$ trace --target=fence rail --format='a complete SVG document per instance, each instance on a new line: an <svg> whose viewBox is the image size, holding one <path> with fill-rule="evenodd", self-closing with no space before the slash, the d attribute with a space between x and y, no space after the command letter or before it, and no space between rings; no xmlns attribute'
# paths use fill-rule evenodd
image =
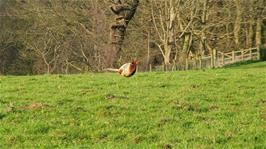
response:
<svg viewBox="0 0 266 149"><path fill-rule="evenodd" d="M171 65L170 68L172 70L187 70L194 69L211 68L224 67L222 66L233 64L238 62L242 62L252 60L259 60L260 58L260 52L259 48L255 47L256 48L243 49L235 51L225 52L218 51L214 49L213 50L210 55L189 59L188 57L186 60L185 66L180 66L176 64L175 65ZM157 67L156 70L161 70L166 69L163 67ZM169 67L168 65L168 69L169 71ZM150 69L151 71L151 66Z"/></svg>
<svg viewBox="0 0 266 149"><path fill-rule="evenodd" d="M260 53L259 48L252 48L248 49L244 49L236 51L226 52L222 52L218 51L216 56L217 62L213 67L222 67L226 65L235 63L244 61L253 60L259 60L260 58Z"/></svg>

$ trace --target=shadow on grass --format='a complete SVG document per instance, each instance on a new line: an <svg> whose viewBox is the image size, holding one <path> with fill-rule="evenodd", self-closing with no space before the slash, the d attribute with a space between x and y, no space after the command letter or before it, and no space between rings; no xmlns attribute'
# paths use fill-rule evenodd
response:
<svg viewBox="0 0 266 149"><path fill-rule="evenodd" d="M6 114L0 113L0 120L1 120L6 117Z"/></svg>
<svg viewBox="0 0 266 149"><path fill-rule="evenodd" d="M244 69L259 68L265 68L266 70L266 61L256 60L257 61L251 60L249 61L248 61L236 63L229 65L228 65L223 68L227 68L240 69Z"/></svg>

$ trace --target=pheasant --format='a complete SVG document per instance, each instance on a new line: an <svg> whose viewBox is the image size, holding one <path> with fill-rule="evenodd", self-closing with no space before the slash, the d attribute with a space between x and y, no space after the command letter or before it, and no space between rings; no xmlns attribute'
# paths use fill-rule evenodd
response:
<svg viewBox="0 0 266 149"><path fill-rule="evenodd" d="M125 77L130 77L134 75L136 71L137 67L137 66L139 63L139 61L137 60L132 61L131 63L127 63L123 65L118 69L112 68L108 68L105 70L117 72L121 75Z"/></svg>

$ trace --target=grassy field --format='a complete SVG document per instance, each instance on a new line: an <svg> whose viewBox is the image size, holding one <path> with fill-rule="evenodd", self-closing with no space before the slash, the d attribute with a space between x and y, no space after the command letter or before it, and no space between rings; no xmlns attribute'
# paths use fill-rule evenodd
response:
<svg viewBox="0 0 266 149"><path fill-rule="evenodd" d="M0 148L49 148L53 147L66 148L77 148L81 147L92 148L242 148L266 148L266 62L249 64L220 69L203 70L193 71L138 73L131 78L123 78L116 74L106 73L93 73L73 75L15 76L0 76Z"/></svg>

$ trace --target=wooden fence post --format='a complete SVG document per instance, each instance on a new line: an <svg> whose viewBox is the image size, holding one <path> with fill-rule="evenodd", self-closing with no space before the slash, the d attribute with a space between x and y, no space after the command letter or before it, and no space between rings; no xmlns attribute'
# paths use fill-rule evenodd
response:
<svg viewBox="0 0 266 149"><path fill-rule="evenodd" d="M186 56L186 64L185 69L188 70L188 58Z"/></svg>
<svg viewBox="0 0 266 149"><path fill-rule="evenodd" d="M241 53L241 59L243 62L244 58L244 52L242 48Z"/></svg>
<svg viewBox="0 0 266 149"><path fill-rule="evenodd" d="M213 48L211 51L211 68L213 68L214 64L213 52Z"/></svg>
<svg viewBox="0 0 266 149"><path fill-rule="evenodd" d="M195 59L194 57L193 62L192 70L197 68L196 57Z"/></svg>
<svg viewBox="0 0 266 149"><path fill-rule="evenodd" d="M234 64L235 60L235 51L232 51L232 61Z"/></svg>
<svg viewBox="0 0 266 149"><path fill-rule="evenodd" d="M222 52L222 66L224 66L224 52Z"/></svg>
<svg viewBox="0 0 266 149"><path fill-rule="evenodd" d="M250 50L249 53L250 60L252 60L252 48L248 49Z"/></svg>
<svg viewBox="0 0 266 149"><path fill-rule="evenodd" d="M217 59L216 55L217 57L216 49L213 49L213 56L214 62L213 60L214 69L216 66L216 57Z"/></svg>
<svg viewBox="0 0 266 149"><path fill-rule="evenodd" d="M258 47L256 47L257 51L257 60L260 60L260 48Z"/></svg>
<svg viewBox="0 0 266 149"><path fill-rule="evenodd" d="M202 60L201 62L202 58L201 56L199 59L199 66L201 70L202 68Z"/></svg>
<svg viewBox="0 0 266 149"><path fill-rule="evenodd" d="M150 56L150 31L148 31L147 40L147 62L148 66L150 69L151 72Z"/></svg>

